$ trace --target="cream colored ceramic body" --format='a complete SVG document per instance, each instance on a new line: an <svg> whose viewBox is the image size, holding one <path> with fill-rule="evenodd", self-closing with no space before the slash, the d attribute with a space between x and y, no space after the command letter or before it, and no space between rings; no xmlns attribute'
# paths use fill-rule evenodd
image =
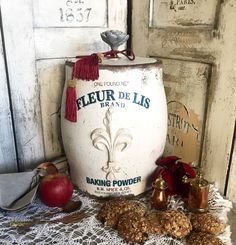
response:
<svg viewBox="0 0 236 245"><path fill-rule="evenodd" d="M162 71L161 64L154 59L140 58L136 58L134 62L124 59L103 61L99 69L99 79L96 81L84 81L78 80L77 85L77 123L68 122L64 117L66 84L65 86L62 101L62 107L61 126L64 148L69 163L72 180L81 190L97 196L122 195L128 195L132 194L137 195L145 191L148 187L147 182L148 178L155 168L155 160L162 155L164 148L167 130L167 110L165 94L162 79ZM73 64L67 62L66 69L66 80L70 80Z"/></svg>

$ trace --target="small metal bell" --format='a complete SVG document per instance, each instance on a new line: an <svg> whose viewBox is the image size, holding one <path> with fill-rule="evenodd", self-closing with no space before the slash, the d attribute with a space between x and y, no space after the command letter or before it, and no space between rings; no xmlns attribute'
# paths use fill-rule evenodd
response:
<svg viewBox="0 0 236 245"><path fill-rule="evenodd" d="M201 171L199 171L199 172L196 177L197 178L191 179L186 176L183 177L183 182L186 183L190 183L190 189L187 201L188 209L193 212L199 213L206 212L208 209L208 202L209 186L209 182L203 178L203 175Z"/></svg>
<svg viewBox="0 0 236 245"><path fill-rule="evenodd" d="M166 192L167 186L165 182L162 177L161 175L160 177L155 180L152 185L153 189L154 188L152 193L151 200L152 207L153 207L158 210L162 210L167 208L167 197Z"/></svg>

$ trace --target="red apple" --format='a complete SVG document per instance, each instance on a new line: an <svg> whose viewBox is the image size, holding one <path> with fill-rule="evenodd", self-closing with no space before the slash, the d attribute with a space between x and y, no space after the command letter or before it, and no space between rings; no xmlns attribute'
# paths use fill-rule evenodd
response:
<svg viewBox="0 0 236 245"><path fill-rule="evenodd" d="M73 191L73 186L71 181L68 176L64 174L57 173L55 174L51 174L44 176L40 183L39 188L39 194L42 201L42 202L48 206L53 207L64 207L68 202L71 198Z"/></svg>

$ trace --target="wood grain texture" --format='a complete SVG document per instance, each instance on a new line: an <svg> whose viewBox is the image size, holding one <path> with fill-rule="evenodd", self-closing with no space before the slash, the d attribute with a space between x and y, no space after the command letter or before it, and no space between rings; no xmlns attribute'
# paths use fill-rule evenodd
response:
<svg viewBox="0 0 236 245"><path fill-rule="evenodd" d="M15 146L14 141L12 121L10 109L9 97L8 93L6 71L4 60L3 51L2 41L2 37L0 35L0 126L0 173L15 172L17 172L17 166Z"/></svg>
<svg viewBox="0 0 236 245"><path fill-rule="evenodd" d="M149 38L148 39L149 33L149 27L148 29L149 23L149 14L148 16L149 10L149 1L147 0L142 0L144 1L139 1L138 5L137 3L133 1L132 16L132 47L136 55L143 56L148 56L148 52Z"/></svg>
<svg viewBox="0 0 236 245"><path fill-rule="evenodd" d="M187 162L200 161L200 156L202 133L204 119L204 115L209 75L210 68L208 64L168 59L162 59L163 65L163 79L167 98L168 112L168 132L165 150L165 155L169 155L173 154L179 156L181 156L183 161Z"/></svg>
<svg viewBox="0 0 236 245"><path fill-rule="evenodd" d="M236 9L236 4L234 0L225 1L220 6L216 0L216 11L221 11L216 13L217 23L212 28L203 28L197 25L193 28L188 28L194 23L185 23L185 26L178 27L173 23L169 26L158 28L149 27L149 21L148 17L149 9L149 0L139 2L133 1L133 21L132 25L133 31L133 48L137 55L156 56L160 58L166 58L178 61L184 61L208 64L212 68L209 72L210 76L208 91L204 96L206 101L205 114L206 119L203 123L204 127L201 159L200 163L204 166L204 170L208 180L216 182L223 194L227 179L227 170L229 166L229 159L231 148L236 111L236 98L235 94L236 88L236 69L234 64L236 63L236 56L231 53L235 50L236 44L236 30L234 27L236 19L235 13ZM173 18L164 11L162 11L160 16L154 18ZM172 67L184 74L189 71L185 68L180 71L180 66ZM210 10L211 6L206 5L206 10ZM192 5L193 11L198 9ZM198 100L195 96L192 100ZM188 96L188 94L183 94L183 96ZM235 184L235 180L230 182ZM229 188L233 188L232 183ZM168 1L168 3L173 2L177 1ZM190 14L187 18L191 18ZM174 12L171 13L174 17Z"/></svg>
<svg viewBox="0 0 236 245"><path fill-rule="evenodd" d="M236 2L233 0L229 0L222 5L222 9L220 17L220 21L219 30L221 34L218 45L214 47L217 58L215 68L212 75L212 79L210 87L210 93L208 110L207 114L206 129L204 145L203 157L202 159L205 166L206 174L210 181L215 181L220 187L222 194L224 189L226 180L226 174L229 166L229 162L236 115L236 98L235 94L236 88L236 55L233 55L232 51L235 50L236 44L236 30L234 26L236 19ZM230 186L235 194L236 192L234 185L230 185ZM235 185L235 173L231 172L233 176Z"/></svg>
<svg viewBox="0 0 236 245"><path fill-rule="evenodd" d="M61 136L60 123L60 111L62 91L63 91L65 78L64 66L65 60L53 59L55 60L43 60L37 61L37 68L38 80L40 87L40 104L42 116L43 132L44 144L45 148L44 149L46 160L49 160L63 154L63 149Z"/></svg>
<svg viewBox="0 0 236 245"><path fill-rule="evenodd" d="M1 3L2 16L6 50L6 58L8 63L9 79L11 90L11 94L15 127L17 150L18 148L18 157L21 169L22 170L28 167L31 167L44 159L42 129L39 96L39 89L36 76L35 63L34 37L32 23L32 1L29 0L21 1L20 5L17 0L8 1L4 0Z"/></svg>

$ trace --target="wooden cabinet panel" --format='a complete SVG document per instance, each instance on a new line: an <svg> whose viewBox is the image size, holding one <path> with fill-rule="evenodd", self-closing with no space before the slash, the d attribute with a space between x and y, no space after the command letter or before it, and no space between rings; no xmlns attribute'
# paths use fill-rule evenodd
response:
<svg viewBox="0 0 236 245"><path fill-rule="evenodd" d="M99 0L99 4L97 4L92 0L49 0L51 1L43 0L33 0L34 22L34 27L107 27L108 15L108 9L107 0Z"/></svg>
<svg viewBox="0 0 236 245"><path fill-rule="evenodd" d="M150 3L150 27L170 27L168 26L177 27L181 26L184 27L198 27L196 28L203 27L214 27L216 17L217 13L217 7L219 3L219 0L207 0L203 1L193 0L151 0Z"/></svg>
<svg viewBox="0 0 236 245"><path fill-rule="evenodd" d="M4 59L4 55L2 41L2 37L0 34L0 173L12 172L17 171L17 166L16 151L14 141L14 137L12 121L11 113L10 108L10 100L8 92L7 78L6 73L6 69Z"/></svg>
<svg viewBox="0 0 236 245"><path fill-rule="evenodd" d="M167 141L166 154L177 154L181 157L185 157L190 154L196 157L195 161L203 167L208 180L216 182L222 193L227 193L227 182L234 174L228 175L230 156L236 112L236 70L235 66L236 60L235 52L236 42L236 31L235 27L236 15L236 4L235 0L221 1L207 1L157 0L144 0L138 2L133 0L132 23L133 48L137 55L158 57L163 60L164 80L177 81L168 83L166 91L168 97L181 98L182 109L179 103L171 103L168 108L172 117L168 125L175 125L168 131L177 133L181 118L178 113L192 112L194 125L200 125L197 140L193 141L188 138L185 139L193 146L181 144L186 147L180 151L179 141L175 147L170 145L171 140ZM184 77L188 77L189 83L180 84ZM202 71L198 74L198 65ZM187 137L181 131L181 137ZM178 139L172 138L172 143Z"/></svg>
<svg viewBox="0 0 236 245"><path fill-rule="evenodd" d="M51 159L61 155L64 153L62 143L60 125L60 114L61 100L62 92L64 87L65 75L64 73L65 69L65 60L59 60L54 59L50 60L41 60L37 62L37 69L38 79L40 86L40 105L41 109L43 130L44 148L45 155L46 159Z"/></svg>
<svg viewBox="0 0 236 245"><path fill-rule="evenodd" d="M12 107L14 118L15 132L15 136L18 153L17 157L20 165L20 169L23 170L44 160L43 141L42 129L39 99L39 89L36 75L35 64L35 49L32 16L32 10L31 1L27 0L20 3L16 0L9 1L5 0L1 2L2 20L4 35L9 76L10 92L12 100Z"/></svg>
<svg viewBox="0 0 236 245"><path fill-rule="evenodd" d="M162 59L163 65L163 79L167 98L168 112L168 131L165 151L165 155L169 155L173 154L182 157L183 160L188 162L199 161L201 148L202 130L204 125L205 107L207 92L210 66L206 64L200 63L168 59Z"/></svg>
<svg viewBox="0 0 236 245"><path fill-rule="evenodd" d="M33 1L27 0L19 2L15 0L10 1L6 0L1 0L2 21L4 38L6 45L6 57L8 66L10 90L9 92L12 99L12 113L14 118L15 132L15 137L10 135L11 131L3 137L10 137L6 142L5 139L0 149L4 149L15 140L17 147L17 157L13 153L11 158L17 158L20 166L20 170L33 167L44 160L48 160L63 153L63 147L60 140L60 126L59 115L57 112L61 99L61 91L64 84L64 62L66 58L70 58L80 55L106 51L109 49L108 45L104 44L100 37L100 33L108 29L117 29L126 32L127 6L127 0L56 0L49 1L41 0L37 0ZM9 160L3 159L2 167L5 168ZM10 119L6 116L8 105L5 106L5 118L8 122Z"/></svg>

